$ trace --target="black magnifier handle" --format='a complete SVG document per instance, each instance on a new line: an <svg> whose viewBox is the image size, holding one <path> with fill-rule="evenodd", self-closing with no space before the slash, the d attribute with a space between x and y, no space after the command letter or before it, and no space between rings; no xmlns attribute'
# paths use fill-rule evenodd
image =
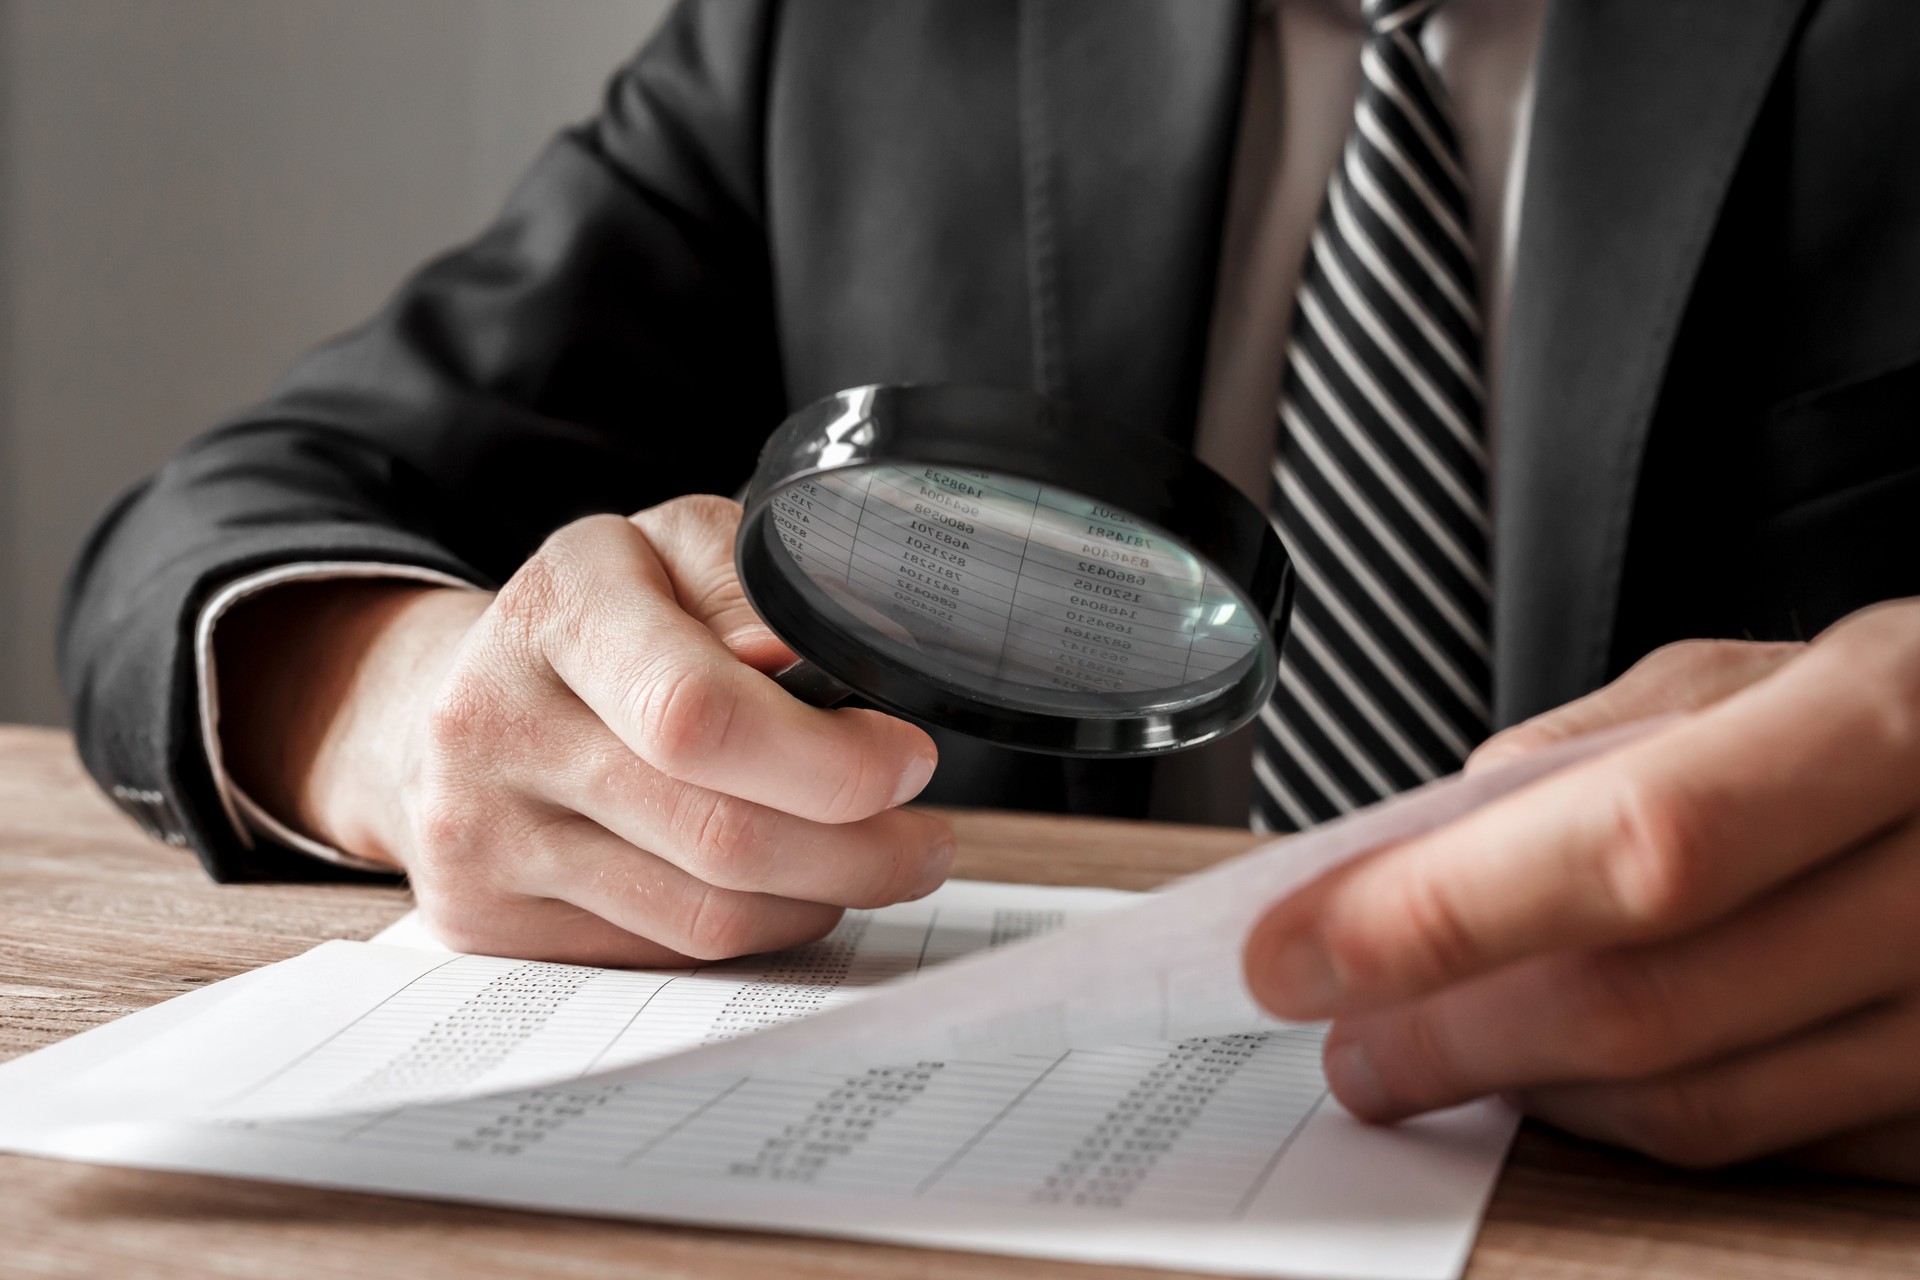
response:
<svg viewBox="0 0 1920 1280"><path fill-rule="evenodd" d="M799 659L774 674L773 679L786 691L802 701L817 707L832 708L854 696L855 691L806 659Z"/></svg>

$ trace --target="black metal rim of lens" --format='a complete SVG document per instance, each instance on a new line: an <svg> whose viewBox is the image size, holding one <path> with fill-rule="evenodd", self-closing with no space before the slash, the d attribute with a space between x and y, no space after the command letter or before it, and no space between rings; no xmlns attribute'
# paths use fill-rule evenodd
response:
<svg viewBox="0 0 1920 1280"><path fill-rule="evenodd" d="M1266 518L1251 501L1199 460L1164 439L1087 415L1036 393L1006 389L929 384L868 386L837 393L798 410L768 439L746 495L735 564L750 603L793 650L870 701L911 717L1012 747L1044 753L1083 756L1138 756L1195 746L1235 730L1253 718L1272 693L1293 590L1291 562ZM884 465L946 467L991 472L1057 487L1128 512L1201 556L1251 607L1267 638L1233 680L1199 701L1120 714L1061 714L1014 705L898 661L824 618L819 602L800 587L772 519L772 496L796 481L832 471Z"/></svg>

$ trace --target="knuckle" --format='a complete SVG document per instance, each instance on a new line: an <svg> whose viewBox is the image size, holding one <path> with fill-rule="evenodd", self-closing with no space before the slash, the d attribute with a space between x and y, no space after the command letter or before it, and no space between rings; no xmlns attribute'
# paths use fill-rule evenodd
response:
<svg viewBox="0 0 1920 1280"><path fill-rule="evenodd" d="M624 517L606 513L597 513L578 518L556 530L542 547L542 556L568 566L596 557L610 544L624 543L631 538L631 527Z"/></svg>
<svg viewBox="0 0 1920 1280"><path fill-rule="evenodd" d="M1424 876L1407 880L1400 893L1393 927L1384 935L1395 939L1395 951L1390 960L1369 931L1341 924L1337 914L1327 922L1323 935L1336 968L1358 985L1397 987L1404 978L1430 981L1475 969L1482 953L1476 935L1452 890L1439 878Z"/></svg>
<svg viewBox="0 0 1920 1280"><path fill-rule="evenodd" d="M684 612L704 621L710 627L725 625L732 630L746 624L758 624L759 620L747 604L744 589L729 563L710 577L702 576L691 582L683 580L678 584L681 606Z"/></svg>
<svg viewBox="0 0 1920 1280"><path fill-rule="evenodd" d="M836 824L861 820L884 812L908 760L885 746L887 735L868 732L883 719L883 713L863 710L844 710L833 713L850 734L836 739L822 751L822 771L830 780L811 816L819 821Z"/></svg>
<svg viewBox="0 0 1920 1280"><path fill-rule="evenodd" d="M586 803L592 811L625 814L673 829L679 818L684 800L679 794L680 788L632 752L611 733L581 754L580 767L586 782Z"/></svg>
<svg viewBox="0 0 1920 1280"><path fill-rule="evenodd" d="M1485 759L1524 754L1556 742L1558 736L1542 718L1536 718L1495 733L1477 746L1469 757Z"/></svg>
<svg viewBox="0 0 1920 1280"><path fill-rule="evenodd" d="M766 845L766 817L759 807L729 796L697 791L689 787L674 825L684 841L682 853L692 865L688 868L706 882L727 889L752 889L757 887L758 852Z"/></svg>
<svg viewBox="0 0 1920 1280"><path fill-rule="evenodd" d="M742 509L740 504L729 498L714 494L701 493L680 496L662 505L664 509L672 511L675 517L701 528L729 529L739 522Z"/></svg>
<svg viewBox="0 0 1920 1280"><path fill-rule="evenodd" d="M1807 644L1803 641L1736 641L1727 643L1744 663L1764 667L1771 667L1785 661L1797 658L1806 652Z"/></svg>
<svg viewBox="0 0 1920 1280"><path fill-rule="evenodd" d="M464 673L457 673L437 690L428 707L426 729L430 749L441 751L457 750L462 744L485 736L485 730L492 713L492 702L474 682L464 677Z"/></svg>
<svg viewBox="0 0 1920 1280"><path fill-rule="evenodd" d="M660 548L673 546L688 547L730 542L741 518L742 506L731 499L712 494L691 494L680 496L634 514L625 521Z"/></svg>
<svg viewBox="0 0 1920 1280"><path fill-rule="evenodd" d="M1672 642L1650 652L1631 667L1621 682L1686 695L1703 702L1716 701L1738 685L1759 678L1805 649L1800 642L1783 642L1696 638Z"/></svg>
<svg viewBox="0 0 1920 1280"><path fill-rule="evenodd" d="M1906 599L1880 602L1866 606L1838 620L1819 638L1822 644L1856 642L1878 646L1890 643L1910 647L1920 644L1920 599Z"/></svg>
<svg viewBox="0 0 1920 1280"><path fill-rule="evenodd" d="M572 548L578 537L570 526L557 532L510 576L496 597L494 609L501 618L527 630L535 629L555 612L556 606L565 598L575 556Z"/></svg>
<svg viewBox="0 0 1920 1280"><path fill-rule="evenodd" d="M1708 848L1701 802L1665 784L1644 779L1629 779L1615 793L1614 838L1598 846L1599 879L1610 907L1622 923L1638 930L1660 930L1686 923L1703 903L1708 880Z"/></svg>
<svg viewBox="0 0 1920 1280"><path fill-rule="evenodd" d="M820 811L820 821L834 824L860 820L879 812L880 807L870 799L875 789L872 783L874 767L866 752L852 752L842 767L833 771L831 786Z"/></svg>
<svg viewBox="0 0 1920 1280"><path fill-rule="evenodd" d="M594 515L581 518L555 531L509 578L496 597L493 610L499 624L521 653L540 653L545 636L579 626L582 603L590 591L592 567L610 562L610 552L631 534L618 516Z"/></svg>
<svg viewBox="0 0 1920 1280"><path fill-rule="evenodd" d="M1669 1066L1677 1029L1668 993L1651 966L1640 957L1617 952L1581 957L1563 988L1568 1004L1567 1014L1580 1033L1581 1068L1604 1079L1624 1079L1646 1075Z"/></svg>
<svg viewBox="0 0 1920 1280"><path fill-rule="evenodd" d="M1859 687L1873 691L1869 706L1877 721L1874 727L1885 747L1910 755L1920 752L1920 636L1905 614L1890 607L1884 607L1838 625L1850 629L1835 639L1843 644L1843 657Z"/></svg>
<svg viewBox="0 0 1920 1280"><path fill-rule="evenodd" d="M755 951L759 923L752 899L748 896L708 885L700 885L686 907L684 920L669 944L685 954L700 960L719 961Z"/></svg>
<svg viewBox="0 0 1920 1280"><path fill-rule="evenodd" d="M462 667L455 670L436 690L427 710L427 738L431 749L456 754L467 744L490 739L498 729L503 710L500 699L488 683Z"/></svg>
<svg viewBox="0 0 1920 1280"><path fill-rule="evenodd" d="M449 857L474 846L480 833L481 821L474 807L445 790L434 790L422 797L412 816L414 838L421 857L435 864L443 864Z"/></svg>
<svg viewBox="0 0 1920 1280"><path fill-rule="evenodd" d="M1670 1081L1638 1088L1621 1106L1625 1145L1662 1162L1689 1169L1707 1169L1732 1163L1747 1154L1745 1141L1725 1100L1725 1091L1690 1081Z"/></svg>
<svg viewBox="0 0 1920 1280"><path fill-rule="evenodd" d="M1649 652L1634 664L1634 669L1643 674L1666 677L1715 661L1730 642L1713 639L1690 638L1668 643Z"/></svg>
<svg viewBox="0 0 1920 1280"><path fill-rule="evenodd" d="M483 654L458 659L454 670L435 691L426 711L425 741L430 763L452 776L505 759L535 757L551 740L551 723L537 712L538 700L526 687L515 684L511 676L503 683L501 671Z"/></svg>
<svg viewBox="0 0 1920 1280"><path fill-rule="evenodd" d="M649 672L635 682L635 721L640 727L646 757L655 768L680 779L726 749L737 708L727 684L705 665L691 665Z"/></svg>

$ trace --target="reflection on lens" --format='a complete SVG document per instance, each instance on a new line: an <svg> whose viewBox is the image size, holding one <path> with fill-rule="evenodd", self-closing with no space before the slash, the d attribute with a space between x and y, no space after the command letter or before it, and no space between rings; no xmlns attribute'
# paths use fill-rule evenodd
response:
<svg viewBox="0 0 1920 1280"><path fill-rule="evenodd" d="M829 472L788 485L772 497L771 512L780 540L807 580L859 628L865 641L924 671L1002 697L1048 700L1047 695L1090 695L1105 703L1156 701L1204 692L1234 678L1254 659L1262 633L1237 594L1190 552L1150 526L1070 491L986 473L936 468L886 466Z"/></svg>

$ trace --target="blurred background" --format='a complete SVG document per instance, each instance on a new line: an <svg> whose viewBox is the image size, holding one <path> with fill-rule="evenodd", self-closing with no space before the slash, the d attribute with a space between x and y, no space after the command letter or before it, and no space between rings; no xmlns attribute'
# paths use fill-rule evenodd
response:
<svg viewBox="0 0 1920 1280"><path fill-rule="evenodd" d="M256 398L300 351L369 315L413 266L483 226L547 137L592 111L606 78L649 34L669 0L0 0L0 721L58 724L65 718L53 668L52 633L61 578L88 526L117 492L159 463L186 438Z"/></svg>

